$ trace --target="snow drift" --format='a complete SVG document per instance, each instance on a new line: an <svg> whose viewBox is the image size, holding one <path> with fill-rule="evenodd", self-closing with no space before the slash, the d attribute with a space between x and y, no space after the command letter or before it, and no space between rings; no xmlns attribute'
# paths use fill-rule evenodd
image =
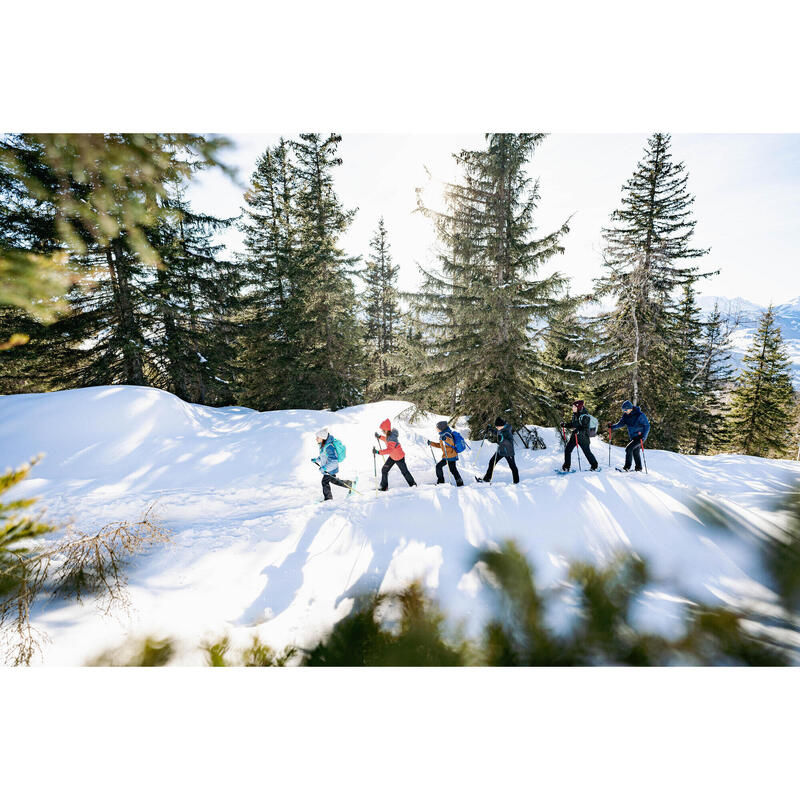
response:
<svg viewBox="0 0 800 800"><path fill-rule="evenodd" d="M641 626L671 635L679 631L685 597L737 606L771 601L754 542L704 526L693 510L693 499L705 495L757 522L769 519L774 500L800 479L800 464L739 456L689 457L661 451L647 451L648 476L608 470L608 446L596 439L593 446L604 472L554 475L562 457L556 431L540 430L548 450L518 452L521 481L516 487L502 461L491 485L474 483L473 474L481 474L495 447L474 442L458 463L466 486L434 486L433 459L424 441L434 437L434 414L410 424L407 402L385 401L332 412L293 410L260 413L241 407L217 409L188 404L161 390L115 386L0 397L0 469L17 466L39 452L45 457L14 495L39 497L49 519L88 528L138 516L153 502L161 522L175 533L173 543L139 559L131 571L131 613L105 618L90 605L50 604L36 609L35 623L51 637L42 659L48 665L80 664L134 635L174 636L186 645L181 663L200 663L199 640L228 633L234 645L244 645L255 632L272 647L312 644L352 608L354 598L363 592L395 589L419 578L450 614L476 633L484 615L483 591L473 559L479 550L512 536L533 563L540 586L558 587L570 560L605 561L623 551L635 551L647 559L655 578L636 610ZM388 416L396 426L418 488L408 488L396 469L390 475L390 492L375 496L371 450L378 423ZM318 453L313 433L324 425L348 447L340 475L360 478L358 496L333 486L334 502L321 504L320 474L309 460ZM621 464L622 447L611 447L611 464Z"/></svg>

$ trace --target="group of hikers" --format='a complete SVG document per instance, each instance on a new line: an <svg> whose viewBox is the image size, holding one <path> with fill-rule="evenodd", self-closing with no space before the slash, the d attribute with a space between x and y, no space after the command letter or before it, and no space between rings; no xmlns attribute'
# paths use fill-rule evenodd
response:
<svg viewBox="0 0 800 800"><path fill-rule="evenodd" d="M597 434L598 421L586 410L583 400L577 400L572 406L572 419L560 426L564 445L564 460L560 472L571 473L571 454L579 446L589 462L591 472L599 469L597 460L591 450L590 439ZM315 433L320 455L310 460L323 472L322 482L323 500L332 500L330 483L356 492L356 481L340 479L337 475L341 461L345 456L345 447L325 427ZM400 444L398 430L392 427L389 418L379 424L379 431L374 434L378 444L372 448L374 458L380 455L385 457L378 491L388 491L388 479L391 469L396 465L410 488L417 485L405 461L405 452ZM628 472L633 464L636 472L642 470L641 450L650 430L649 420L639 407L627 400L622 405L622 416L617 423L608 425L609 441L612 431L626 426L629 437L622 471ZM428 446L441 452L441 460L434 459L437 484L445 483L444 470L446 466L458 487L463 486L463 480L456 465L459 456L468 446L461 434L451 428L446 420L435 423L439 440L426 442ZM484 477L474 477L477 482L491 482L494 467L504 459L511 471L513 483L519 483L519 472L516 464L512 425L498 415L494 422L497 444L496 452L491 456Z"/></svg>

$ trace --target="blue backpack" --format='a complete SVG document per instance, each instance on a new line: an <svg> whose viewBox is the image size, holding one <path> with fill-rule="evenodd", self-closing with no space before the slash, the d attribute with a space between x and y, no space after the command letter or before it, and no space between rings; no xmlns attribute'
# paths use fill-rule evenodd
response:
<svg viewBox="0 0 800 800"><path fill-rule="evenodd" d="M469 447L467 443L461 434L454 430L450 430L453 438L454 448L458 454L462 452Z"/></svg>
<svg viewBox="0 0 800 800"><path fill-rule="evenodd" d="M346 448L344 444L340 441L331 435L331 444L333 444L336 454L337 459L340 463L345 459L346 455Z"/></svg>

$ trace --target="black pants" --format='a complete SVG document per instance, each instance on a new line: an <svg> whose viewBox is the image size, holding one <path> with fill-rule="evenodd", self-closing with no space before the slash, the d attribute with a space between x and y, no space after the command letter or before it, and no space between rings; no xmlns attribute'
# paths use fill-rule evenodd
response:
<svg viewBox="0 0 800 800"><path fill-rule="evenodd" d="M323 475L322 484L323 496L325 500L332 500L332 492L330 488L330 483L349 489L352 487L352 482L339 479L338 477L326 473Z"/></svg>
<svg viewBox="0 0 800 800"><path fill-rule="evenodd" d="M388 489L388 475L393 466L396 464L409 486L415 486L416 483L407 466L404 458L400 459L396 461L390 457L386 459L381 471L381 475L380 490L385 491Z"/></svg>
<svg viewBox="0 0 800 800"><path fill-rule="evenodd" d="M564 468L569 470L571 463L571 454L576 446L576 440L581 449L584 453L591 467L593 468L597 467L598 463L590 448L589 437L585 434L572 432L567 443L564 453Z"/></svg>
<svg viewBox="0 0 800 800"><path fill-rule="evenodd" d="M493 470L496 465L500 460L505 459L511 469L513 482L515 484L519 482L519 475L514 456L512 455L502 455L494 454L490 460L485 474L483 480L488 482L491 481Z"/></svg>
<svg viewBox="0 0 800 800"><path fill-rule="evenodd" d="M636 437L629 442L625 449L625 460L624 469L630 469L632 462L632 460L635 461L635 471L642 471L641 450L641 441L639 437Z"/></svg>
<svg viewBox="0 0 800 800"><path fill-rule="evenodd" d="M457 469L455 460L449 461L444 458L436 464L437 483L444 483L444 474L443 470L446 463L450 471L454 477L457 486L463 486L463 481Z"/></svg>

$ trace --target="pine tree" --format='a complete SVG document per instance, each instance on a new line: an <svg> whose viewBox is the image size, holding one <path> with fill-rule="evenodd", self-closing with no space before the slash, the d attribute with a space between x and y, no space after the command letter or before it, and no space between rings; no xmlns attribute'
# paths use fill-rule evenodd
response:
<svg viewBox="0 0 800 800"><path fill-rule="evenodd" d="M151 294L153 324L147 335L161 377L151 383L172 392L185 401L211 405L229 404L233 401L231 364L235 356L232 316L236 309L238 292L241 282L234 264L219 258L222 245L212 245L212 235L229 227L232 221L194 213L179 191L164 202L167 210L152 238L161 259L161 266L156 273L154 290Z"/></svg>
<svg viewBox="0 0 800 800"><path fill-rule="evenodd" d="M587 356L591 349L587 336L586 326L578 316L577 309L581 298L574 298L571 305L556 313L544 334L541 355L543 365L546 369L543 376L542 385L549 411L541 420L557 426L563 421L575 399L583 399L590 410L595 408L591 395L586 394L585 377L588 368Z"/></svg>
<svg viewBox="0 0 800 800"><path fill-rule="evenodd" d="M441 245L437 272L423 269L422 289L413 297L413 312L427 352L407 392L418 407L447 409L451 417L468 415L472 435L476 437L487 421L505 409L516 426L540 418L549 411L543 389L544 367L538 344L550 317L566 304L556 298L567 282L557 273L537 281L536 272L549 258L563 251L560 241L568 225L540 239L534 238L533 214L539 199L538 184L526 177L526 164L544 134L488 134L486 150L461 152L455 157L464 174L460 183L448 185L445 212L436 212L421 205L421 210L432 219Z"/></svg>
<svg viewBox="0 0 800 800"><path fill-rule="evenodd" d="M761 317L758 330L750 347L744 357L744 368L737 381L731 399L730 410L726 418L729 447L734 451L748 455L782 457L789 455L791 440L790 430L793 424L794 398L789 368L790 362L771 304Z"/></svg>
<svg viewBox="0 0 800 800"><path fill-rule="evenodd" d="M38 356L31 352L26 372L37 372L48 388L118 383L157 385L159 370L148 337L153 325L152 293L157 269L164 267L152 236L167 210L168 187L188 178L199 168L217 164L215 152L226 143L223 139L185 134L43 134L5 138L1 144L3 206L14 220L33 219L37 226L35 233L0 242L0 272L9 269L15 276L0 302L8 301L51 323L57 310L68 309L39 341ZM67 284L73 284L66 294L62 291Z"/></svg>
<svg viewBox="0 0 800 800"><path fill-rule="evenodd" d="M334 409L353 404L362 399L365 369L362 330L356 315L356 297L351 272L358 258L346 256L337 243L350 224L356 212L343 209L334 189L333 172L343 161L335 154L342 137L338 135L300 134L300 141L291 142L299 181L297 196L298 240L297 257L303 279L297 286L302 298L303 328L301 332L297 382L303 407Z"/></svg>
<svg viewBox="0 0 800 800"><path fill-rule="evenodd" d="M250 287L244 299L245 307L241 317L241 334L238 341L237 376L237 398L242 404L258 409L275 409L300 405L296 400L301 349L299 345L305 324L302 305L302 276L298 248L298 223L296 207L298 177L291 161L290 144L282 139L278 145L269 149L258 159L245 200L241 229L244 235L245 253L240 264Z"/></svg>
<svg viewBox="0 0 800 800"><path fill-rule="evenodd" d="M302 134L299 141L284 141L264 154L257 164L252 189L246 194L244 264L252 285L242 317L241 353L237 363L239 400L258 409L341 407L361 400L364 383L363 333L356 315L356 298L350 271L357 259L346 256L337 244L356 212L343 210L334 189L333 170L342 163L335 153L341 137L334 135Z"/></svg>
<svg viewBox="0 0 800 800"><path fill-rule="evenodd" d="M687 451L686 443L693 439L689 429L692 421L698 419L703 402L698 381L701 364L701 339L703 327L692 282L688 282L682 286L682 295L674 310L673 329L670 335L675 347L670 351L671 361L667 384L657 393L660 399L661 433L658 441L664 449Z"/></svg>
<svg viewBox="0 0 800 800"><path fill-rule="evenodd" d="M397 392L398 386L393 358L396 354L401 320L395 279L400 268L393 264L384 221L381 217L376 231L370 243L370 258L366 260L362 276L366 286L364 307L366 315L366 353L369 363L369 379L367 393L367 400L379 400Z"/></svg>
<svg viewBox="0 0 800 800"><path fill-rule="evenodd" d="M704 323L698 350L698 370L692 378L695 387L693 408L686 421L682 444L685 451L694 454L703 454L717 451L723 446L725 438L725 427L724 420L727 407L727 399L732 383L734 370L731 363L729 341L730 333L716 303L713 311Z"/></svg>
<svg viewBox="0 0 800 800"><path fill-rule="evenodd" d="M644 155L631 178L624 184L621 205L611 216L612 227L603 229L605 274L595 282L595 299L614 298L615 307L597 318L597 351L600 356L595 363L593 380L608 403L626 398L646 409L655 422L651 438L656 443L671 438L671 431L659 425L670 404L670 393L675 377L674 352L680 341L680 326L676 324L675 291L700 277L692 261L708 252L691 246L695 223L691 216L692 197L687 190L688 175L683 164L673 162L670 151L670 135L657 133L649 138Z"/></svg>

